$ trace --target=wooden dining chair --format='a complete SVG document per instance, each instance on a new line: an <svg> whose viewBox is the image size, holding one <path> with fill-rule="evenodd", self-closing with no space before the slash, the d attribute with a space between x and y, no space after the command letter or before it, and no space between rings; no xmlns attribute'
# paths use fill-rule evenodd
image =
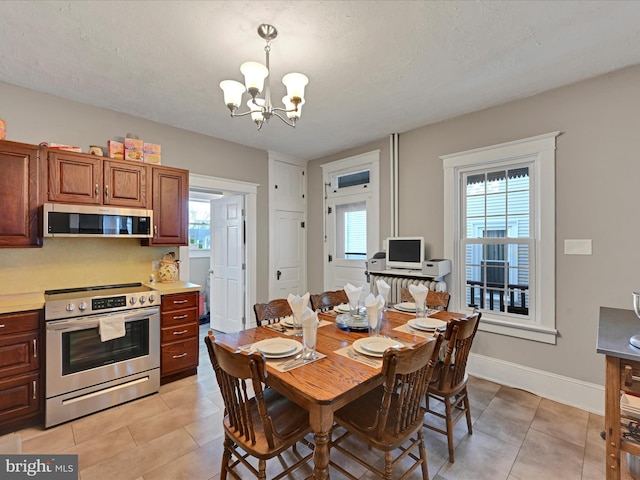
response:
<svg viewBox="0 0 640 480"><path fill-rule="evenodd" d="M325 311L344 303L348 303L348 298L344 289L333 291L326 291L320 294L313 294L310 296L311 308L315 311Z"/></svg>
<svg viewBox="0 0 640 480"><path fill-rule="evenodd" d="M426 406L425 427L447 436L450 463L454 463L453 428L462 417L466 417L468 432L472 434L471 412L467 389L468 376L466 372L467 359L476 333L481 315L481 312L475 312L467 317L450 321L444 335L444 341L446 345L446 351L444 360L438 360L433 378L429 385L426 397ZM426 422L430 414L445 420L445 430L431 423ZM445 413L431 409L430 400L435 400L444 403Z"/></svg>
<svg viewBox="0 0 640 480"><path fill-rule="evenodd" d="M308 421L308 412L270 388L265 388L266 369L264 356L257 352L233 351L228 347L215 341L213 334L210 330L205 341L213 368L218 382L225 406L225 415L223 421L225 437L220 479L225 480L228 474L237 479L245 478L242 474L233 470L241 464L259 479L266 480L266 464L267 460L277 457L285 468L280 474L268 478L276 480L288 475L311 459L314 446L303 438L311 431ZM297 460L288 466L280 454L291 448ZM304 457L294 448L298 442L304 443L312 451ZM249 456L257 459L258 469L254 467L255 461L249 462Z"/></svg>
<svg viewBox="0 0 640 480"><path fill-rule="evenodd" d="M346 430L331 442L331 447L365 467L378 477L388 480L392 479L393 469L408 458L413 460L412 465L408 465L402 478L406 478L421 465L423 480L429 480L426 450L423 429L423 420L425 412L421 405L430 381L443 335L437 335L414 347L391 348L386 350L383 357L382 374L385 379L384 385L378 387L335 412L334 417L335 423ZM343 441L353 434L372 448L384 451L385 469L381 471L354 454L349 447L341 445ZM347 477L353 480L357 478L334 461L330 461L331 465ZM394 459L394 450L399 452ZM414 448L419 449L416 455Z"/></svg>
<svg viewBox="0 0 640 480"><path fill-rule="evenodd" d="M429 290L427 294L426 303L427 308L442 310L447 310L449 304L450 298L450 294L447 292L437 292ZM404 287L401 290L401 302L413 302L414 300L408 288Z"/></svg>
<svg viewBox="0 0 640 480"><path fill-rule="evenodd" d="M283 318L292 315L292 312L287 299L275 299L265 303L258 303L254 305L254 310L256 321L258 326L275 323L279 321Z"/></svg>

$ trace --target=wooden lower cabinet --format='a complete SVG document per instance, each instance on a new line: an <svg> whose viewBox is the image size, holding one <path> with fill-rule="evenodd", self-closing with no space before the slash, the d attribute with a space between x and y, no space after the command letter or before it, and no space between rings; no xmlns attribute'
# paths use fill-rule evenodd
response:
<svg viewBox="0 0 640 480"><path fill-rule="evenodd" d="M163 295L161 305L161 385L196 373L199 360L199 321L198 308L199 292L192 292Z"/></svg>
<svg viewBox="0 0 640 480"><path fill-rule="evenodd" d="M44 352L42 348L43 315L41 310L4 314L0 314L0 435L28 426L42 423L44 410L44 397L43 364Z"/></svg>

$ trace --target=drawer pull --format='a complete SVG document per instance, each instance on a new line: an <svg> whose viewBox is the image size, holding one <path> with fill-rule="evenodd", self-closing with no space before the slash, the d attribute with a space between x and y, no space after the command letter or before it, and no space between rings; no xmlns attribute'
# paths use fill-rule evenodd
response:
<svg viewBox="0 0 640 480"><path fill-rule="evenodd" d="M629 387L632 385L633 381L640 381L640 376L633 375L633 370L631 366L629 365L625 365L624 372L624 378L625 378L624 382L625 386Z"/></svg>
<svg viewBox="0 0 640 480"><path fill-rule="evenodd" d="M175 320L187 318L189 316L186 314L183 315L175 316L172 318Z"/></svg>
<svg viewBox="0 0 640 480"><path fill-rule="evenodd" d="M108 185L106 185L105 188L105 198L108 198L109 196L109 192Z"/></svg>
<svg viewBox="0 0 640 480"><path fill-rule="evenodd" d="M174 330L173 335L181 335L186 333L189 331L187 329L177 332L176 333Z"/></svg>
<svg viewBox="0 0 640 480"><path fill-rule="evenodd" d="M99 195L99 186L96 182L95 187L95 195L97 199Z"/></svg>
<svg viewBox="0 0 640 480"><path fill-rule="evenodd" d="M38 354L37 349L37 340L35 339L33 339L33 357L36 358L37 358Z"/></svg>
<svg viewBox="0 0 640 480"><path fill-rule="evenodd" d="M0 328L5 328L5 324L0 324Z"/></svg>
<svg viewBox="0 0 640 480"><path fill-rule="evenodd" d="M184 300L174 300L173 303L176 304L183 304L188 302L188 300L186 299Z"/></svg>
<svg viewBox="0 0 640 480"><path fill-rule="evenodd" d="M179 355L174 355L173 358L174 359L182 358L187 356L187 353L183 353Z"/></svg>
<svg viewBox="0 0 640 480"><path fill-rule="evenodd" d="M37 383L34 379L32 383L33 389L33 400L36 400L37 398Z"/></svg>

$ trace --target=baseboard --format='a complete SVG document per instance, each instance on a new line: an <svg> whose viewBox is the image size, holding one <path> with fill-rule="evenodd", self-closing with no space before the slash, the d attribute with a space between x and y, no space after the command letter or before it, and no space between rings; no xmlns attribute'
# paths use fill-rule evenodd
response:
<svg viewBox="0 0 640 480"><path fill-rule="evenodd" d="M505 361L479 354L470 353L467 366L467 372L471 375L510 387L522 389L548 399L572 406L600 415L604 415L605 390L603 386L548 372Z"/></svg>

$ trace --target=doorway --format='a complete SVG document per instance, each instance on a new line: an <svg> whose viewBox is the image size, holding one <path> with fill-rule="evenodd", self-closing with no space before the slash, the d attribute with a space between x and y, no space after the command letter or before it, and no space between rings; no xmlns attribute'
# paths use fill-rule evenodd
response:
<svg viewBox="0 0 640 480"><path fill-rule="evenodd" d="M242 238L244 246L241 265L244 287L239 290L234 290L234 312L235 319L231 322L222 322L222 325L212 323L213 317L210 313L209 326L218 331L235 331L250 327L252 322L251 310L256 298L256 262L257 240L256 232L257 220L257 184L195 174L190 174L190 196L205 198L213 204L226 198L236 197L242 199L243 205L241 212L243 233ZM213 290L215 283L213 277L217 269L211 267L211 262L220 260L220 254L217 260L212 258L215 251L214 234L209 237L209 249L200 249L198 244L180 248L180 258L191 260L182 263L180 271L180 280L188 282L197 283L207 290L207 310L211 313L215 311L215 304L218 299L220 305L229 301L228 299L220 301ZM194 258L194 267L192 276L191 258ZM215 214L212 209L209 219L213 220ZM219 314L219 320L228 314ZM195 277L202 278L197 282L193 282ZM201 266L204 261L207 267ZM196 267L196 261L201 265ZM203 246L208 245L204 240ZM234 257L235 262L239 257Z"/></svg>

